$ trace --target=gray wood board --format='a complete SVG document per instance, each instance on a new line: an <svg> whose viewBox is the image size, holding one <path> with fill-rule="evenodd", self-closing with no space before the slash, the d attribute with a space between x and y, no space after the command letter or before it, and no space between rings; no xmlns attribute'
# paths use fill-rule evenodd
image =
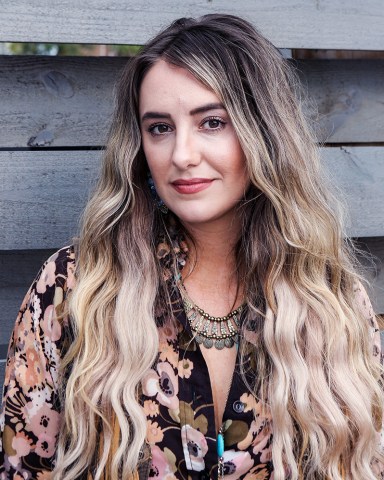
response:
<svg viewBox="0 0 384 480"><path fill-rule="evenodd" d="M97 174L101 151L50 151L26 151L0 152L0 249L30 249L53 248L57 245L64 245L70 243L72 238L77 232L78 219L89 193L90 187L93 183Z"/></svg>
<svg viewBox="0 0 384 480"><path fill-rule="evenodd" d="M98 172L101 151L59 151L46 150L42 151L0 151L0 250L40 249L66 245L77 232L78 219ZM348 231L351 236L384 236L384 188L384 149L380 147L334 147L322 149L322 156L331 182L339 188L349 206L350 216Z"/></svg>
<svg viewBox="0 0 384 480"><path fill-rule="evenodd" d="M1 100L0 133L0 147L8 148L34 146L88 146L104 144L113 104L113 88L119 71L126 59L101 58L37 57L29 56L13 57L1 56L0 61L0 96Z"/></svg>
<svg viewBox="0 0 384 480"><path fill-rule="evenodd" d="M46 0L15 0L11 2L2 0L0 11L0 41L17 42L51 42L117 44L141 44L176 18L188 16L198 16L209 13L220 12L240 15L252 22L278 47L291 48L303 48L384 50L384 12L382 0L351 0L347 1L321 0L294 1L276 0L243 0L236 2L229 0L185 0L165 0L160 4L145 0L141 2L127 0L123 2L116 1L93 0L86 2L53 0L48 3Z"/></svg>
<svg viewBox="0 0 384 480"><path fill-rule="evenodd" d="M372 287L369 293L374 309L377 314L384 314L384 237L372 237L368 238L362 238L358 239L357 245L364 253L358 257L362 266L362 273L364 277L368 279L372 286Z"/></svg>
<svg viewBox="0 0 384 480"><path fill-rule="evenodd" d="M0 56L0 96L1 100L0 131L0 147L8 149L32 146L74 147L104 145L112 111L114 85L122 68L127 62L127 58L47 57L14 57ZM300 61L297 65L304 88L310 98L306 109L315 121L320 140L333 143L384 142L384 60L322 60Z"/></svg>
<svg viewBox="0 0 384 480"><path fill-rule="evenodd" d="M384 142L384 60L310 60L298 62L298 68L304 92L308 94L305 110L315 123L318 138L323 142L336 143L353 143Z"/></svg>
<svg viewBox="0 0 384 480"><path fill-rule="evenodd" d="M384 147L363 147L328 147L322 148L321 153L325 168L328 173L330 181L337 189L344 202L348 206L347 231L350 236L380 236L384 234Z"/></svg>

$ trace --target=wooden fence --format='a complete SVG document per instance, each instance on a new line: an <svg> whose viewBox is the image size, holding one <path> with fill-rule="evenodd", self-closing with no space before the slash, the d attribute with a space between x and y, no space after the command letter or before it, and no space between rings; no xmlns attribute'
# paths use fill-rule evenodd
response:
<svg viewBox="0 0 384 480"><path fill-rule="evenodd" d="M114 83L126 59L119 58L10 56L0 56L0 371L0 378L12 325L23 296L41 264L53 250L71 242L72 235L76 234L78 218L91 186L97 175L101 148L104 143L112 107L112 95ZM87 2L54 0L12 1L0 0L0 42L47 42L125 44L141 44L161 28L180 16L196 16L212 12L233 13L247 18L279 48L298 49L384 50L384 12L382 0L308 0L299 2L280 0L217 0L194 1L164 0L161 4L144 1L91 0ZM376 267L368 272L374 282L373 300L377 313L384 313L384 274L382 270L384 250L384 60L304 60L297 63L302 78L320 112L319 131L323 142L322 155L332 180L344 191L350 210L349 235L359 238L364 249L374 254Z"/></svg>

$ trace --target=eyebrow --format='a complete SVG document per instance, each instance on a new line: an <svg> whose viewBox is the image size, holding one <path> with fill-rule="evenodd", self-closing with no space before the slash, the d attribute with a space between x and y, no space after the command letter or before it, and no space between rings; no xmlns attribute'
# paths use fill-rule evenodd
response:
<svg viewBox="0 0 384 480"><path fill-rule="evenodd" d="M210 103L193 109L188 113L191 115L195 115L201 113L207 112L207 111L220 109L225 110L224 104L220 103ZM162 118L170 119L171 115L167 113L159 112L153 112L149 111L149 112L144 113L141 119L142 123L144 120L151 119L164 119Z"/></svg>

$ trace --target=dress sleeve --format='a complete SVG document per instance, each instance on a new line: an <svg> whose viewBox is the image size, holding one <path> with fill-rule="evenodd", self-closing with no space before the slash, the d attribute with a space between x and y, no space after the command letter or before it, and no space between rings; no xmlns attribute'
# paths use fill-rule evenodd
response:
<svg viewBox="0 0 384 480"><path fill-rule="evenodd" d="M61 415L58 387L58 379L60 360L63 355L69 331L68 318L65 313L65 298L74 281L74 256L72 247L68 247L57 252L46 261L23 300L12 334L7 357L2 405L0 417L0 480L19 479L32 479L45 480L51 478Z"/></svg>
<svg viewBox="0 0 384 480"><path fill-rule="evenodd" d="M384 361L384 356L381 341L381 335L376 316L373 309L370 299L364 287L360 283L355 287L356 300L360 308L368 322L370 334L372 341L372 356L377 359L377 361L383 369ZM377 441L383 456L383 461L375 460L373 464L374 473L377 475L377 478L384 479L384 419L383 417L381 429L377 434ZM384 383L384 379L382 379L382 383ZM383 370L382 371L383 376Z"/></svg>

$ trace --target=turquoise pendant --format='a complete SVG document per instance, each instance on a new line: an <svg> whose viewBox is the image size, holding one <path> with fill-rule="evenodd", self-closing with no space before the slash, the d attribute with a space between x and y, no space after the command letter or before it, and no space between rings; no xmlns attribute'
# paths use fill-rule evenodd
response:
<svg viewBox="0 0 384 480"><path fill-rule="evenodd" d="M224 436L222 433L218 433L217 438L217 454L219 458L223 457L224 451Z"/></svg>

